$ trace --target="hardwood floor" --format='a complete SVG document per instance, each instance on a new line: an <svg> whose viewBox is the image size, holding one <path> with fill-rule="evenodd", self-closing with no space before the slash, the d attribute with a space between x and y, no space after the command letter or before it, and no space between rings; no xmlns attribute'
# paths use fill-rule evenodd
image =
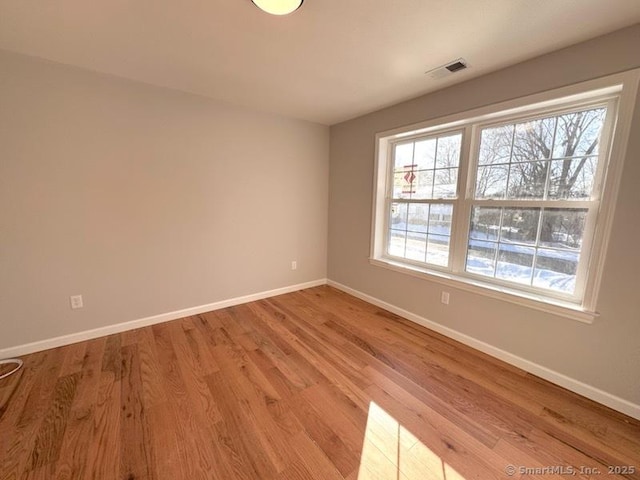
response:
<svg viewBox="0 0 640 480"><path fill-rule="evenodd" d="M21 376L0 382L0 479L198 479L331 480L382 479L387 480L537 478L640 478L640 422L597 404L329 287L319 287L26 356Z"/></svg>

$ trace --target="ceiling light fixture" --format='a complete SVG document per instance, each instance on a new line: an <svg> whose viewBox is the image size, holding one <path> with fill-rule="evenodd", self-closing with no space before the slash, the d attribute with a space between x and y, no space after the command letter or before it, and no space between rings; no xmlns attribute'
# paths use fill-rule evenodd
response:
<svg viewBox="0 0 640 480"><path fill-rule="evenodd" d="M304 0L251 0L255 5L264 11L270 14L277 15L286 15L291 13L299 8L302 4Z"/></svg>

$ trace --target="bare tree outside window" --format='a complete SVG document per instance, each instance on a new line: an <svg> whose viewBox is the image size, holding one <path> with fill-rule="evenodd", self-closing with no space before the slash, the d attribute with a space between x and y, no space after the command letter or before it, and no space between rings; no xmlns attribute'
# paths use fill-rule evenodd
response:
<svg viewBox="0 0 640 480"><path fill-rule="evenodd" d="M475 198L534 199L575 199L588 198L591 194L597 164L598 146L606 109L599 108L516 124L482 129Z"/></svg>

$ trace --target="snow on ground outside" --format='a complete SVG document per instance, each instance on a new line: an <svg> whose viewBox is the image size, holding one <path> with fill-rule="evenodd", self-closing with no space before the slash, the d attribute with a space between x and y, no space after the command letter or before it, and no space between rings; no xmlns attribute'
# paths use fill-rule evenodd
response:
<svg viewBox="0 0 640 480"><path fill-rule="evenodd" d="M499 260L494 264L494 260L477 255L471 249L467 261L467 271L476 274L505 280L566 293L573 293L575 289L575 275L524 265L520 265ZM392 239L389 254L419 261L426 261L431 264L447 266L449 250L448 245L433 243L438 241L442 238L434 235L449 235L449 228L435 226L429 229L429 235L411 232L407 232L406 251L404 240L396 241ZM579 252L538 249L538 256L553 259L559 259L577 264ZM500 250L530 254L534 248L516 244L500 243ZM470 243L472 247L486 245L486 241L472 239ZM400 223L393 226L403 228L406 224ZM429 238L430 242L425 245L425 238ZM496 242L495 237L486 239ZM406 232L397 232L403 234Z"/></svg>

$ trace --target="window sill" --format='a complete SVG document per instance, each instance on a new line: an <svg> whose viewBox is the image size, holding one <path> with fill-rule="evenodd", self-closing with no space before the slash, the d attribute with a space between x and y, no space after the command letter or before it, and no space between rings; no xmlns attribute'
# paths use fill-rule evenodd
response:
<svg viewBox="0 0 640 480"><path fill-rule="evenodd" d="M449 273L426 269L411 265L403 264L386 258L382 259L369 258L369 262L373 265L413 276L419 278L440 283L459 289L501 300L588 324L592 324L595 319L600 315L596 312L589 311L576 304L529 293L522 292L497 285L481 282Z"/></svg>

